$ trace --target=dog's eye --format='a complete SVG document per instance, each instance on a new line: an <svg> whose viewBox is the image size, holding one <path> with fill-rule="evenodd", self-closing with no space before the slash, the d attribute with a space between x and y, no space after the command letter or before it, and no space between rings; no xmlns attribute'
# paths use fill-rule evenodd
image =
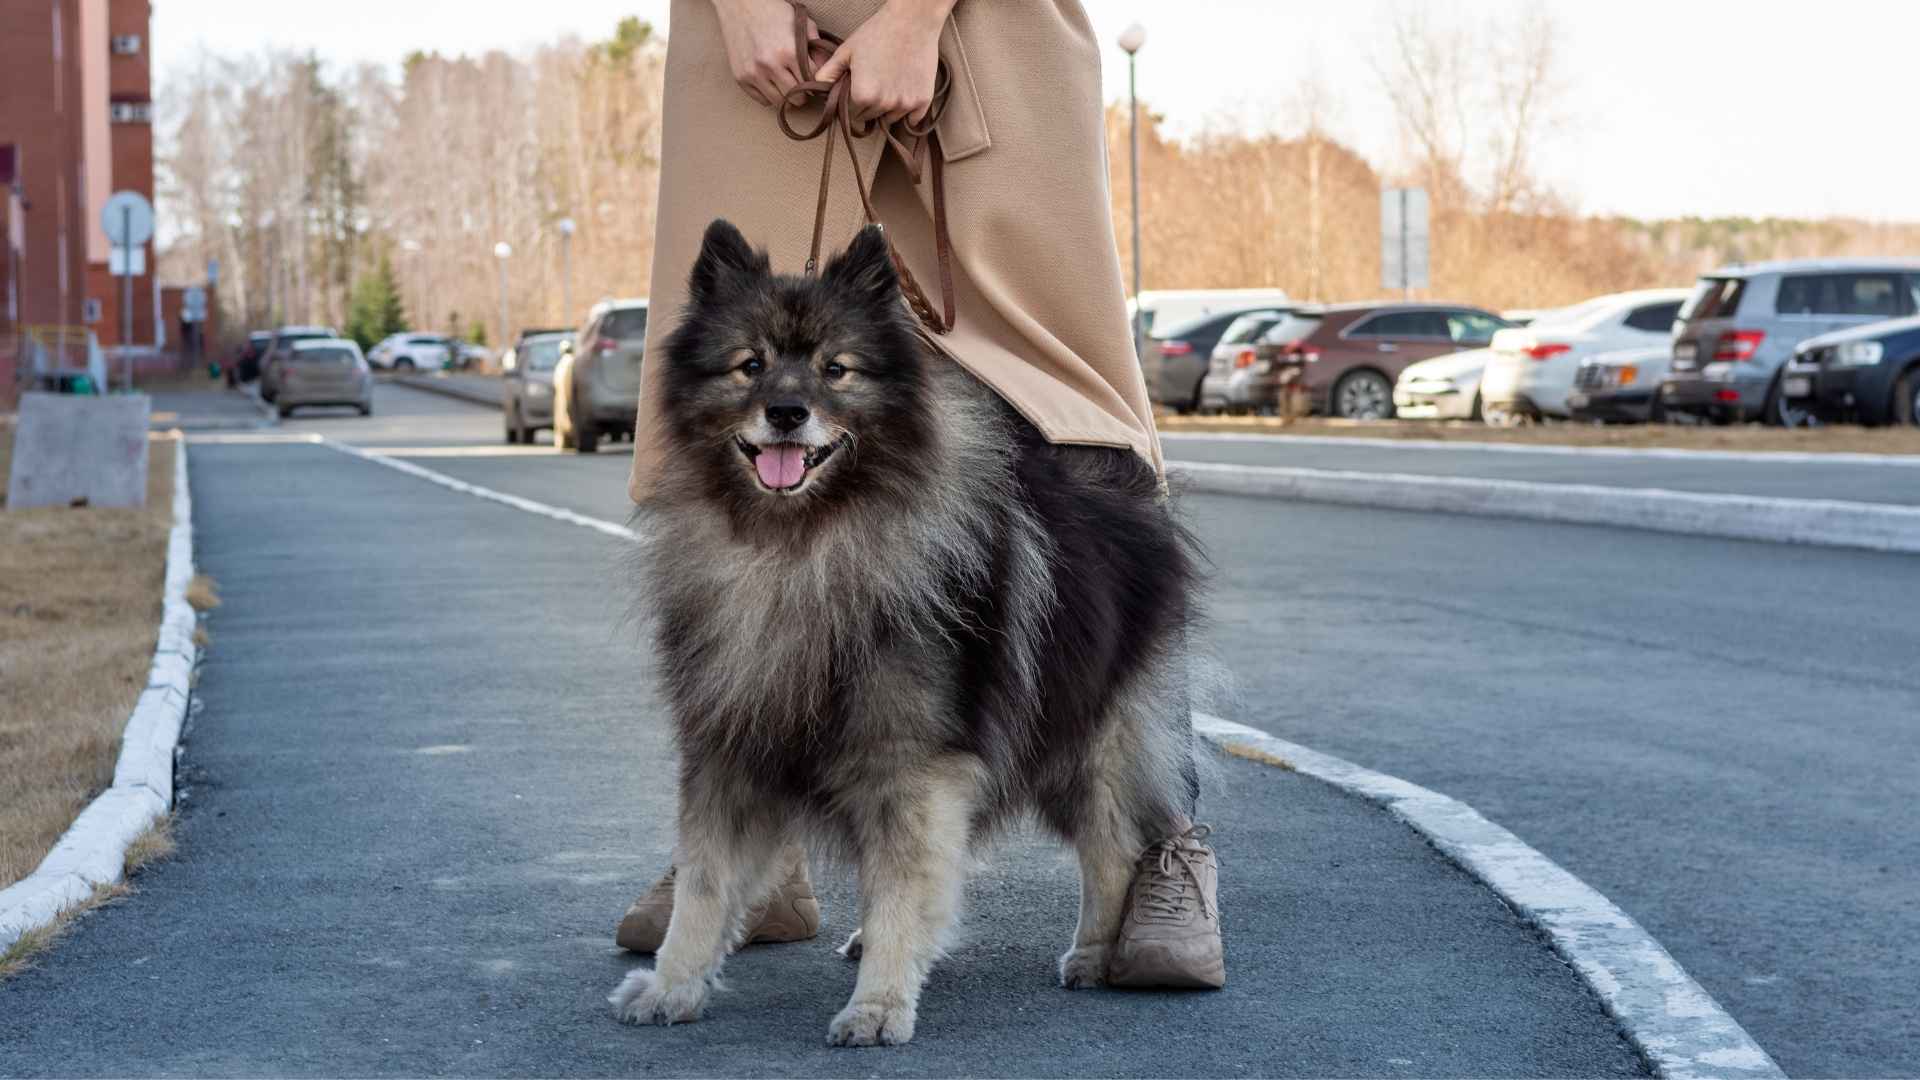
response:
<svg viewBox="0 0 1920 1080"><path fill-rule="evenodd" d="M739 370L750 376L756 376L762 372L765 366L763 360L756 355L748 358L740 365Z"/></svg>
<svg viewBox="0 0 1920 1080"><path fill-rule="evenodd" d="M837 381L848 375L848 367L836 361L827 364L824 370L825 377L830 380Z"/></svg>

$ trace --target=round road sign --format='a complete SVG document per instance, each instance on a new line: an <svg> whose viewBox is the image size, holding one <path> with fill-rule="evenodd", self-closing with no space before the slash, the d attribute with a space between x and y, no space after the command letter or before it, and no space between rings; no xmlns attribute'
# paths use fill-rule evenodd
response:
<svg viewBox="0 0 1920 1080"><path fill-rule="evenodd" d="M135 247L145 244L153 236L154 214L152 204L137 191L125 190L114 193L108 200L102 210L102 224L111 243L117 247Z"/></svg>

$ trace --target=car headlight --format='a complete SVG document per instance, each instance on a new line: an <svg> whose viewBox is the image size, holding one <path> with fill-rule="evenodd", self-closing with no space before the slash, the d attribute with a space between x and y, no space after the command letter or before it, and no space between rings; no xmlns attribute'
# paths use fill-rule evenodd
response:
<svg viewBox="0 0 1920 1080"><path fill-rule="evenodd" d="M526 386L526 392L529 397L545 397L553 394L551 385L541 382L529 382Z"/></svg>
<svg viewBox="0 0 1920 1080"><path fill-rule="evenodd" d="M1883 344L1875 341L1857 341L1845 343L1839 346L1835 353L1836 360L1839 364L1849 366L1872 366L1881 362L1884 353Z"/></svg>

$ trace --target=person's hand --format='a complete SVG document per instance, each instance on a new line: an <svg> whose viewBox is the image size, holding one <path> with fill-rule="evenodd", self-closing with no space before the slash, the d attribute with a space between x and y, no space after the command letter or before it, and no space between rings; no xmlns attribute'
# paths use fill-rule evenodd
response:
<svg viewBox="0 0 1920 1080"><path fill-rule="evenodd" d="M888 125L905 118L917 124L931 107L937 69L939 34L955 0L887 0L883 8L857 29L816 73L817 80L830 82L851 71L850 104L856 122L876 120Z"/></svg>
<svg viewBox="0 0 1920 1080"><path fill-rule="evenodd" d="M736 82L748 96L763 106L777 106L801 79L799 59L796 55L793 27L794 8L784 0L712 0L720 22L729 65ZM817 29L809 19L808 39L817 38Z"/></svg>

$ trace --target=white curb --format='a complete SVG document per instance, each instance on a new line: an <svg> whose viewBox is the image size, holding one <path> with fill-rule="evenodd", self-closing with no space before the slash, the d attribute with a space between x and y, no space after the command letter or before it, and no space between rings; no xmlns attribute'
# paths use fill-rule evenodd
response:
<svg viewBox="0 0 1920 1080"><path fill-rule="evenodd" d="M1705 448L1586 446L1560 444L1428 439L1399 439L1379 437L1231 432L1161 431L1162 442L1178 441L1244 443L1281 447L1296 444L1344 448L1361 447L1403 450L1482 452L1560 456L1685 461L1722 461L1761 464L1862 465L1920 468L1920 455L1858 452L1817 452L1774 450L1743 451Z"/></svg>
<svg viewBox="0 0 1920 1080"><path fill-rule="evenodd" d="M1578 971L1661 1077L1784 1077L1776 1063L1649 933L1600 893L1463 802L1216 716L1195 712L1195 732L1217 743L1254 749L1281 758L1296 770L1381 806L1427 838L1442 853L1504 899L1518 914L1545 934L1556 950Z"/></svg>
<svg viewBox="0 0 1920 1080"><path fill-rule="evenodd" d="M1524 919L1540 930L1594 991L1628 1037L1663 1077L1678 1080L1700 1077L1784 1078L1784 1074L1763 1049L1698 985L1648 932L1594 889L1465 804L1438 793L1208 714L1195 712L1195 732L1217 743L1254 748L1283 759L1295 770L1380 805L1430 840L1440 852L1501 897ZM460 480L406 461L313 436L320 445L462 492L542 516L630 540L641 538L632 529Z"/></svg>
<svg viewBox="0 0 1920 1080"><path fill-rule="evenodd" d="M1286 498L1364 507L1439 512L1633 528L1688 535L1920 554L1920 507L1815 499L1800 499L1580 484L1179 461L1168 461L1168 470L1185 491Z"/></svg>
<svg viewBox="0 0 1920 1080"><path fill-rule="evenodd" d="M125 853L132 842L172 806L174 752L186 713L197 648L193 639L197 616L184 596L193 575L192 511L185 439L176 434L172 525L169 536L161 621L147 688L140 696L125 727L112 786L90 803L31 875L0 892L0 949L9 946L25 932L53 921L64 909L88 899L96 886L116 883L123 877Z"/></svg>

